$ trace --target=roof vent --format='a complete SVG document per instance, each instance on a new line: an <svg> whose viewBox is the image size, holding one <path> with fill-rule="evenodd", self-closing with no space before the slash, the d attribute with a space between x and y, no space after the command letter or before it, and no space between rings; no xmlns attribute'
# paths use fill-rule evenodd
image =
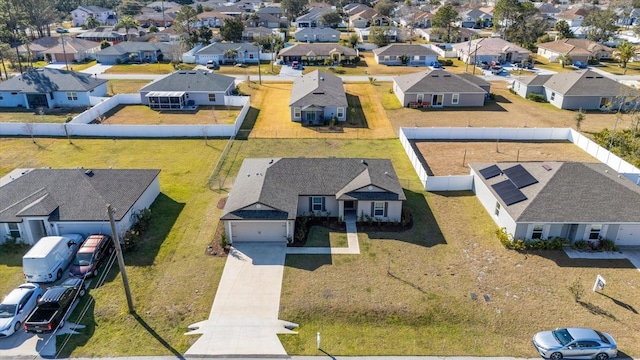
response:
<svg viewBox="0 0 640 360"><path fill-rule="evenodd" d="M363 158L361 161L361 164L365 165L363 166L368 166L368 164Z"/></svg>
<svg viewBox="0 0 640 360"><path fill-rule="evenodd" d="M324 77L320 77L320 80L323 81L324 81Z"/></svg>
<svg viewBox="0 0 640 360"><path fill-rule="evenodd" d="M269 162L269 164L272 164L274 161L272 158Z"/></svg>
<svg viewBox="0 0 640 360"><path fill-rule="evenodd" d="M86 175L90 177L92 177L94 174L92 170L89 169L84 172L85 174Z"/></svg>
<svg viewBox="0 0 640 360"><path fill-rule="evenodd" d="M549 171L553 169L549 166L550 165L544 164L542 165L542 166L545 170Z"/></svg>

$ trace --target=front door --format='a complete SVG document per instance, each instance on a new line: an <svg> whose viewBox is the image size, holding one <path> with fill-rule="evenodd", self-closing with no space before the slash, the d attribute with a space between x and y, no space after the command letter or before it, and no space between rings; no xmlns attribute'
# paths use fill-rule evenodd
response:
<svg viewBox="0 0 640 360"><path fill-rule="evenodd" d="M308 111L310 112L306 112L306 116L305 116L307 124L311 124L315 123L316 119L316 113L313 111Z"/></svg>
<svg viewBox="0 0 640 360"><path fill-rule="evenodd" d="M418 103L422 103L424 100L424 94L417 94L417 98L416 99Z"/></svg>
<svg viewBox="0 0 640 360"><path fill-rule="evenodd" d="M47 236L45 225L43 220L28 220L29 225L32 238L34 243L38 241L41 237Z"/></svg>
<svg viewBox="0 0 640 360"><path fill-rule="evenodd" d="M344 210L355 210L355 205L354 201L345 201L344 204Z"/></svg>
<svg viewBox="0 0 640 360"><path fill-rule="evenodd" d="M433 94L432 99L432 106L435 107L441 107L443 104L443 94Z"/></svg>

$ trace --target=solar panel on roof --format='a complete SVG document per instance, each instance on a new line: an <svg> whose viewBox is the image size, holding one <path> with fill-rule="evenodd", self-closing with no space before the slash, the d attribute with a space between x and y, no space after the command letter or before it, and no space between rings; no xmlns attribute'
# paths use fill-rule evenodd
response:
<svg viewBox="0 0 640 360"><path fill-rule="evenodd" d="M492 185L492 187L500 198L504 201L507 206L526 200L527 198L510 180L506 180L499 183Z"/></svg>
<svg viewBox="0 0 640 360"><path fill-rule="evenodd" d="M501 174L502 172L497 165L492 165L479 171L482 176L486 179L490 179L497 176Z"/></svg>
<svg viewBox="0 0 640 360"><path fill-rule="evenodd" d="M503 172L515 185L519 189L539 182L521 165L516 165L507 169L503 170Z"/></svg>

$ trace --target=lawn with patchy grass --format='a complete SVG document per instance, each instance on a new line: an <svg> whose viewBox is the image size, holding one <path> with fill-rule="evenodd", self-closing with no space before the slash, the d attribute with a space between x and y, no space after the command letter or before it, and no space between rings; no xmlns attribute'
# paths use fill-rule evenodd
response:
<svg viewBox="0 0 640 360"><path fill-rule="evenodd" d="M549 70L557 72L566 72L575 70L576 69L569 65L562 66L559 62L549 62L549 60L541 56L534 55L533 53L532 57L534 60L534 68Z"/></svg>
<svg viewBox="0 0 640 360"><path fill-rule="evenodd" d="M104 73L111 74L168 74L176 71L172 63L143 63L141 64L126 64L114 65L107 69ZM186 64L182 63L184 64L180 64L180 69L185 70L190 70L194 68L196 64Z"/></svg>
<svg viewBox="0 0 640 360"><path fill-rule="evenodd" d="M109 79L107 85L110 97L116 94L125 93L138 93L141 88L149 84L152 80L136 80L114 79Z"/></svg>
<svg viewBox="0 0 640 360"><path fill-rule="evenodd" d="M227 65L220 65L220 69L213 71L216 73L227 75L259 75L259 72L257 64L244 64L243 66ZM261 64L260 69L261 75L278 75L280 72L281 65L273 65L270 63L268 64Z"/></svg>
<svg viewBox="0 0 640 360"><path fill-rule="evenodd" d="M640 75L640 63L635 62L631 62L627 63L626 68L620 67L620 63L616 62L600 62L599 66L594 66L594 68L608 72L615 75Z"/></svg>
<svg viewBox="0 0 640 360"><path fill-rule="evenodd" d="M322 226L314 226L310 228L305 247L348 247L348 241L346 232L341 232L331 231L327 228Z"/></svg>
<svg viewBox="0 0 640 360"><path fill-rule="evenodd" d="M8 108L4 107L0 109L0 123L5 122L30 123L65 123L65 122L86 110L86 108L51 109L44 109L41 113L38 109Z"/></svg>
<svg viewBox="0 0 640 360"><path fill-rule="evenodd" d="M74 71L79 72L93 66L97 64L97 61L95 60L94 60L86 62L69 64L71 70L72 69Z"/></svg>
<svg viewBox="0 0 640 360"><path fill-rule="evenodd" d="M218 124L233 124L240 112L240 107L210 106L198 106L196 110L166 110L159 111L151 109L145 105L119 105L105 114L105 120L101 123L108 124L145 125L179 125L186 124L190 125L199 124L205 124L209 125Z"/></svg>

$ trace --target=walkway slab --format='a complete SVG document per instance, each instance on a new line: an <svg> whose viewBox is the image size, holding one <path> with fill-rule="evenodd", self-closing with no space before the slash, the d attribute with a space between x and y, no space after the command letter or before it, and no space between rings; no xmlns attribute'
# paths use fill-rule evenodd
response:
<svg viewBox="0 0 640 360"><path fill-rule="evenodd" d="M278 316L286 250L286 243L268 244L258 242L237 244L230 250L208 320L188 326L191 331L186 334L203 334L184 355L191 356L226 356L257 355L286 356L286 353L276 334L296 334L290 330L298 325L280 320Z"/></svg>
<svg viewBox="0 0 640 360"><path fill-rule="evenodd" d="M357 232L356 220L355 215L351 217L346 217L345 220L348 243L348 247L344 248L322 247L288 247L286 253L299 255L303 254L310 255L325 255L348 254L360 254L359 242Z"/></svg>

